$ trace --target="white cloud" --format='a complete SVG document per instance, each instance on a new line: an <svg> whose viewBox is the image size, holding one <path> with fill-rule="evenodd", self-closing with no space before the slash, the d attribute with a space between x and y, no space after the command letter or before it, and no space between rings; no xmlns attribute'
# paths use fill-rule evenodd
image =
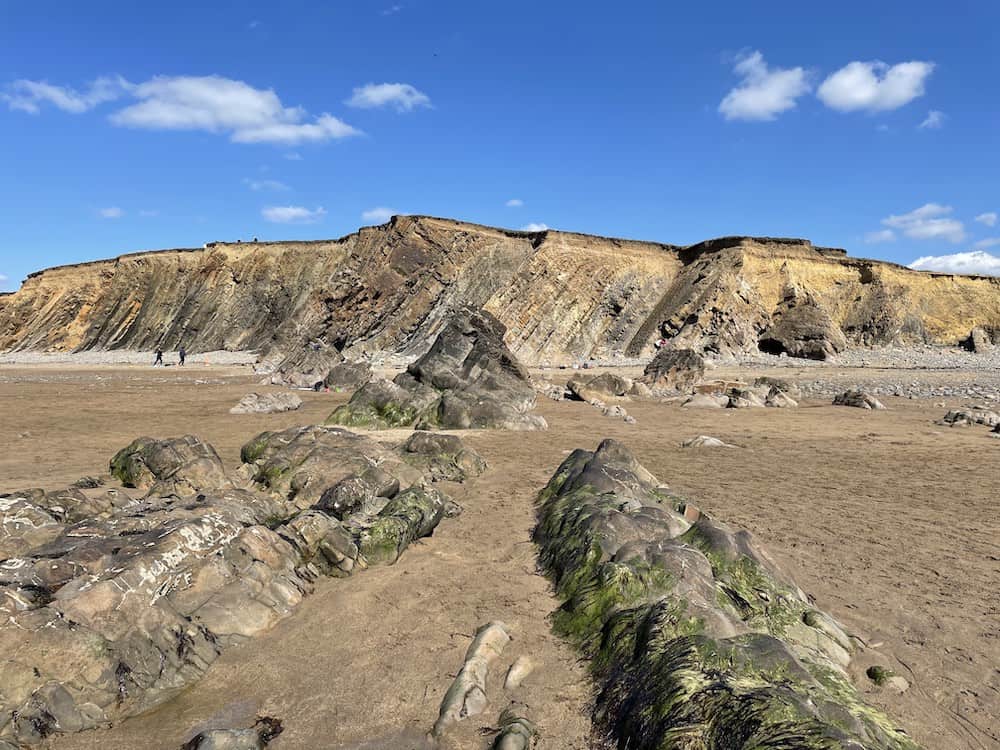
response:
<svg viewBox="0 0 1000 750"><path fill-rule="evenodd" d="M279 181L267 179L259 180L244 178L243 183L249 187L252 191L287 191L291 189L288 185Z"/></svg>
<svg viewBox="0 0 1000 750"><path fill-rule="evenodd" d="M882 230L874 231L865 234L864 241L869 244L875 244L895 241L896 237L894 232L890 229L886 229Z"/></svg>
<svg viewBox="0 0 1000 750"><path fill-rule="evenodd" d="M379 224L384 223L389 220L392 216L399 213L394 209L385 207L376 207L365 211L360 215L364 221Z"/></svg>
<svg viewBox="0 0 1000 750"><path fill-rule="evenodd" d="M319 222L327 212L322 206L311 210L300 206L272 206L262 209L261 214L265 220L276 223L299 223L306 224Z"/></svg>
<svg viewBox="0 0 1000 750"><path fill-rule="evenodd" d="M354 88L350 99L344 101L348 106L367 109L378 108L392 105L399 112L410 111L419 106L427 107L431 105L429 97L412 86L404 83L390 83L376 84L370 83L360 87Z"/></svg>
<svg viewBox="0 0 1000 750"><path fill-rule="evenodd" d="M934 69L934 64L929 62L910 61L891 66L879 61L853 61L827 77L819 87L817 94L821 101L829 107L843 112L863 110L872 112L894 110L923 95L925 91L925 82Z"/></svg>
<svg viewBox="0 0 1000 750"><path fill-rule="evenodd" d="M6 102L11 110L18 110L33 114L39 113L42 104L48 103L64 111L76 114L85 112L102 103L118 99L131 89L131 85L121 76L96 78L82 93L71 88L52 85L45 81L16 80L7 86L8 92L0 94L0 99Z"/></svg>
<svg viewBox="0 0 1000 750"><path fill-rule="evenodd" d="M116 206L109 207L100 209L98 213L101 218L110 219L117 219L123 217L125 213L122 209Z"/></svg>
<svg viewBox="0 0 1000 750"><path fill-rule="evenodd" d="M877 131L882 132L890 132L890 127L886 124L882 123L884 124L879 124L876 128Z"/></svg>
<svg viewBox="0 0 1000 750"><path fill-rule="evenodd" d="M9 280L7 276L3 274L0 274L0 284L6 283Z"/></svg>
<svg viewBox="0 0 1000 750"><path fill-rule="evenodd" d="M946 273L1000 276L1000 258L984 251L970 251L938 256L926 256L918 258L909 267L916 270L934 271Z"/></svg>
<svg viewBox="0 0 1000 750"><path fill-rule="evenodd" d="M524 207L524 204L523 200L514 198L506 201L505 206L514 208L515 207Z"/></svg>
<svg viewBox="0 0 1000 750"><path fill-rule="evenodd" d="M924 129L940 129L944 124L946 116L943 112L936 110L930 110L926 118L920 123L919 128Z"/></svg>
<svg viewBox="0 0 1000 750"><path fill-rule="evenodd" d="M318 142L360 135L360 131L327 112L313 118L302 107L285 107L272 89L258 89L242 81L216 76L158 76L139 84L130 83L120 76L96 79L84 93L38 81L17 80L0 97L10 108L36 114L45 101L67 112L82 113L100 104L128 96L138 101L111 114L110 121L119 126L159 130L196 130L229 134L232 141L240 143L276 143L290 145L307 142Z"/></svg>
<svg viewBox="0 0 1000 750"><path fill-rule="evenodd" d="M550 228L546 224L542 223L533 222L521 227L521 231L534 232L539 232L546 231Z"/></svg>
<svg viewBox="0 0 1000 750"><path fill-rule="evenodd" d="M284 154L284 158L288 160L295 161L301 161L303 157L297 152L289 152Z"/></svg>
<svg viewBox="0 0 1000 750"><path fill-rule="evenodd" d="M997 224L998 218L1000 218L996 212L986 212L978 215L974 218L975 221L989 227L993 227Z"/></svg>
<svg viewBox="0 0 1000 750"><path fill-rule="evenodd" d="M390 16L395 14L402 10L403 6L399 4L395 4L384 9L380 13L380 15L385 16Z"/></svg>
<svg viewBox="0 0 1000 750"><path fill-rule="evenodd" d="M776 115L796 106L796 100L810 90L806 71L800 67L785 69L768 67L760 51L755 51L738 58L733 70L743 78L740 85L732 89L720 103L718 110L728 120L748 120L765 121L775 119Z"/></svg>
<svg viewBox="0 0 1000 750"><path fill-rule="evenodd" d="M956 243L961 242L965 239L965 230L962 222L949 216L952 212L952 207L929 203L904 215L891 215L881 221L883 225L900 231L909 238L921 240L945 240Z"/></svg>
<svg viewBox="0 0 1000 750"><path fill-rule="evenodd" d="M159 76L133 87L131 94L140 101L111 115L112 124L128 127L173 130L198 130L229 133L232 141L240 143L280 143L289 144L342 138L359 134L357 130L331 115L324 113L310 122L305 121L307 113L300 107L286 108L273 90L256 89L245 82L216 76Z"/></svg>
<svg viewBox="0 0 1000 750"><path fill-rule="evenodd" d="M1000 238L988 238L977 241L973 244L973 248L981 250L996 246L1000 246Z"/></svg>

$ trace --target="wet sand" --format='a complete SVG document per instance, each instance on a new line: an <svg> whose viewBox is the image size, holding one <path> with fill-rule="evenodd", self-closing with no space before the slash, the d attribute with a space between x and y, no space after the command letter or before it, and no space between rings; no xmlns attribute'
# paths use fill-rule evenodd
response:
<svg viewBox="0 0 1000 750"><path fill-rule="evenodd" d="M477 626L495 618L510 624L514 638L491 676L491 706L447 737L444 748L488 747L479 729L493 726L506 701L499 686L505 668L520 654L529 654L541 664L516 697L530 704L545 748L597 748L588 717L592 688L578 653L550 632L548 616L557 605L546 580L537 573L531 535L535 495L570 449L595 446L604 437L620 438L662 480L717 517L752 530L819 605L882 651L912 687L900 696L858 680L869 701L883 707L926 748L1000 748L1000 509L1000 440L988 438L986 428L950 429L934 425L944 410L926 400L885 399L889 412L870 412L806 401L798 410L684 410L671 403L626 403L637 424L606 418L589 405L539 399L539 410L551 424L548 433L478 432L462 434L491 464L486 475L448 490L466 511L406 553L398 564L342 580L326 579L292 616L261 637L225 652L200 682L158 709L113 728L57 738L50 746L61 748L176 748L201 727L248 725L258 713L280 717L286 729L272 748L418 749ZM287 414L233 416L227 410L248 390L261 390L246 368L202 365L188 368L109 367L0 367L0 430L8 449L0 454L0 490L64 486L83 475L104 473L111 454L139 435L197 434L214 444L229 465L237 465L240 445L262 430L320 422L346 395L303 392L304 408ZM720 438L738 449L681 449L680 441L703 433ZM569 373L548 373L557 381Z"/></svg>

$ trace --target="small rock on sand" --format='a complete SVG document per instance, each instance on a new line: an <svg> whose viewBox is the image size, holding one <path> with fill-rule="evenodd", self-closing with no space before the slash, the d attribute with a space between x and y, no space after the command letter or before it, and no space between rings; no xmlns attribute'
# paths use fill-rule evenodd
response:
<svg viewBox="0 0 1000 750"><path fill-rule="evenodd" d="M253 414L286 412L299 409L303 403L300 397L293 393L267 393L263 394L252 392L243 397L236 406L230 409L230 414Z"/></svg>

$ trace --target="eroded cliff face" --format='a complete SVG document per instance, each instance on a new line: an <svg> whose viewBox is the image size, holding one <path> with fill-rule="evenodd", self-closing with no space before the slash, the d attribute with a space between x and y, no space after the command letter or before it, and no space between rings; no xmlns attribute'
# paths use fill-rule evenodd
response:
<svg viewBox="0 0 1000 750"><path fill-rule="evenodd" d="M648 356L658 338L723 356L754 351L792 297L819 308L809 319L827 321L853 345L929 342L955 344L976 325L1000 326L1000 279L915 272L893 264L848 258L842 252L813 247L808 241L766 238L723 238L685 247L554 232L517 232L428 217L396 217L389 222L333 241L217 244L201 249L140 253L106 261L50 269L31 276L17 293L0 298L0 349L62 350L167 348L253 350L277 356L311 340L322 340L353 358L368 353L423 354L452 309L469 304L491 311L507 328L507 346L527 364L568 364L580 359Z"/></svg>

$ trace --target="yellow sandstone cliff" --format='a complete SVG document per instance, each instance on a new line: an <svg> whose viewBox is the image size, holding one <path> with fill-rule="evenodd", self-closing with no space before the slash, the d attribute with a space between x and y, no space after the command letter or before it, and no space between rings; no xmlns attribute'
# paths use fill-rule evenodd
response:
<svg viewBox="0 0 1000 750"><path fill-rule="evenodd" d="M466 303L486 308L508 326L507 343L527 364L575 362L580 358L646 357L660 337L723 355L755 350L761 345L794 351L797 337L810 352L817 337L857 345L927 342L954 345L976 325L1000 327L1000 279L917 272L889 263L849 258L841 251L818 248L803 240L764 238L724 238L686 247L550 231L518 232L429 217L394 217L390 222L331 241L213 244L204 248L138 253L109 260L50 269L31 275L17 293L0 297L0 350L149 349L184 345L190 350L283 350L319 338L354 356L367 352L420 353L431 341L450 310Z"/></svg>

